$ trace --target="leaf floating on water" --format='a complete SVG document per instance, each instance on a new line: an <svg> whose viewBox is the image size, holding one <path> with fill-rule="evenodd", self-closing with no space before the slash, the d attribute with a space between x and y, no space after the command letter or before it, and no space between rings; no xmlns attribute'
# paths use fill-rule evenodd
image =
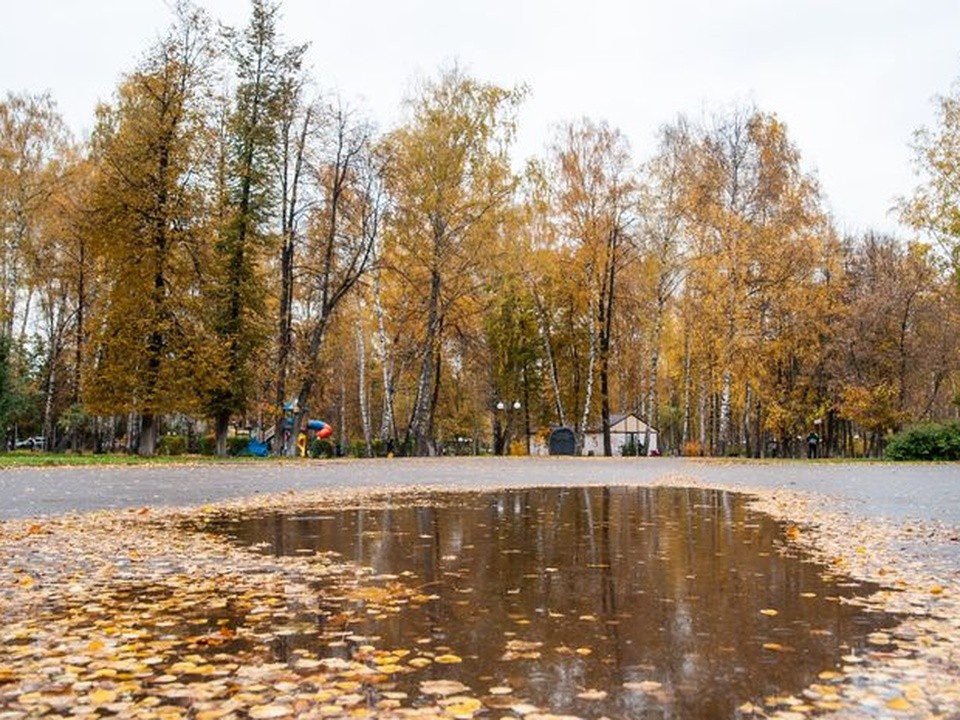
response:
<svg viewBox="0 0 960 720"><path fill-rule="evenodd" d="M510 707L510 710L516 714L522 717L535 713L537 713L541 710L536 706L526 703L520 703Z"/></svg>
<svg viewBox="0 0 960 720"><path fill-rule="evenodd" d="M440 655L435 658L434 661L439 664L457 664L462 662L462 658L456 655L452 654L443 654L445 655Z"/></svg>
<svg viewBox="0 0 960 720"><path fill-rule="evenodd" d="M645 680L647 681L629 681L623 683L623 688L628 690L647 693L656 692L662 688L662 683L655 681Z"/></svg>
<svg viewBox="0 0 960 720"><path fill-rule="evenodd" d="M509 695L514 692L512 687L507 686L497 686L489 688L488 693L495 696Z"/></svg>
<svg viewBox="0 0 960 720"><path fill-rule="evenodd" d="M779 611L775 609L767 608L762 610L761 608L760 613L766 616L773 617L778 615Z"/></svg>
<svg viewBox="0 0 960 720"><path fill-rule="evenodd" d="M439 703L444 707L444 711L455 718L470 718L483 707L481 702L475 698L463 697L456 697Z"/></svg>
<svg viewBox="0 0 960 720"><path fill-rule="evenodd" d="M511 640L507 642L507 650L518 652L527 652L537 650L543 646L543 642L539 641Z"/></svg>
<svg viewBox="0 0 960 720"><path fill-rule="evenodd" d="M787 649L784 646L778 643L771 642L769 643L764 643L762 647L766 650L776 652L783 652Z"/></svg>
<svg viewBox="0 0 960 720"><path fill-rule="evenodd" d="M449 696L469 692L471 689L462 683L452 680L429 680L420 682L420 690L423 694L439 696Z"/></svg>
<svg viewBox="0 0 960 720"><path fill-rule="evenodd" d="M605 699L608 694L606 691L595 689L589 689L578 694L577 697L582 700L595 701L599 701Z"/></svg>

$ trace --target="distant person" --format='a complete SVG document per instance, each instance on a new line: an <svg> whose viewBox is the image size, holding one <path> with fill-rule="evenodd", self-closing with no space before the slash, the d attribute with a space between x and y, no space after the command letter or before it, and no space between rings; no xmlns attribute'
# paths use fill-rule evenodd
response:
<svg viewBox="0 0 960 720"><path fill-rule="evenodd" d="M818 457L818 445L820 441L819 435L813 430L807 437L808 459L814 459Z"/></svg>

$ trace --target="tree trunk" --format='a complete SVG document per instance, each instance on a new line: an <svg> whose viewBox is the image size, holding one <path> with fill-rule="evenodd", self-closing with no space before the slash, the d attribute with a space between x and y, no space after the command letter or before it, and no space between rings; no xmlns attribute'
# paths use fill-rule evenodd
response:
<svg viewBox="0 0 960 720"><path fill-rule="evenodd" d="M576 430L577 447L578 453L583 451L584 437L589 419L589 414L592 397L597 349L596 332L592 322L591 321L589 329L589 336L590 340L589 349L586 388L583 411L580 422Z"/></svg>
<svg viewBox="0 0 960 720"><path fill-rule="evenodd" d="M215 418L215 452L218 457L226 457L227 453L227 438L231 413L227 410L223 410L218 412Z"/></svg>
<svg viewBox="0 0 960 720"><path fill-rule="evenodd" d="M362 309L361 304L358 300L358 319L356 329L357 357L358 371L358 398L361 423L365 446L365 457L372 457L372 437L367 389L366 384L366 350L362 319L360 313Z"/></svg>
<svg viewBox="0 0 960 720"><path fill-rule="evenodd" d="M434 267L431 273L431 281L426 332L423 345L421 364L414 407L407 433L407 444L412 443L414 452L418 455L435 455L432 439L429 435L429 420L432 413L432 407L434 372L434 354L437 341L440 321L439 312L441 285L441 275L438 267Z"/></svg>
<svg viewBox="0 0 960 720"><path fill-rule="evenodd" d="M156 454L158 435L159 437L159 420L153 413L145 413L141 415L141 423L138 446L138 455L145 457L151 457Z"/></svg>
<svg viewBox="0 0 960 720"><path fill-rule="evenodd" d="M718 435L720 455L726 455L730 438L731 420L732 373L728 370L724 370L722 377L722 388L720 397L719 420L719 428Z"/></svg>
<svg viewBox="0 0 960 720"><path fill-rule="evenodd" d="M395 389L394 384L392 362L389 343L385 327L385 314L382 304L380 289L380 274L379 269L375 271L373 283L374 306L377 322L377 335L378 341L376 345L380 361L383 379L383 404L380 433L380 439L385 442L395 441L397 436L393 402Z"/></svg>
<svg viewBox="0 0 960 720"><path fill-rule="evenodd" d="M549 328L544 310L534 287L532 294L536 307L536 312L539 332L543 344L548 366L548 372L554 397L554 402L558 421L561 426L567 426L567 422L560 390L558 369L552 347Z"/></svg>

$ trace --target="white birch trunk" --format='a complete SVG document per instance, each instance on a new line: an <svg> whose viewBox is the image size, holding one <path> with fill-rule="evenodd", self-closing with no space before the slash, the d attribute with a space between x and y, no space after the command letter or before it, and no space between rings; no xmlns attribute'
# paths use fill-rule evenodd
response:
<svg viewBox="0 0 960 720"><path fill-rule="evenodd" d="M584 440L584 436L589 418L589 414L592 398L594 379L594 374L597 351L596 330L592 322L589 327L590 331L589 335L590 339L587 375L587 381L583 412L579 423L576 432L577 441L579 446L578 451L582 451Z"/></svg>
<svg viewBox="0 0 960 720"><path fill-rule="evenodd" d="M365 338L363 330L362 305L358 298L358 315L356 331L358 373L358 398L362 429L365 443L366 457L372 457L372 445L371 428L366 381L366 357Z"/></svg>
<svg viewBox="0 0 960 720"><path fill-rule="evenodd" d="M388 337L385 328L385 314L382 303L380 289L380 272L378 268L374 273L373 284L373 293L374 307L377 324L377 341L375 345L382 371L383 389L383 405L380 432L381 440L386 441L396 437L396 429L393 405L394 383L392 361Z"/></svg>
<svg viewBox="0 0 960 720"><path fill-rule="evenodd" d="M730 438L731 420L731 404L732 382L732 375L729 370L725 370L722 377L722 383L720 409L719 428L718 434L719 438L721 453L726 455Z"/></svg>

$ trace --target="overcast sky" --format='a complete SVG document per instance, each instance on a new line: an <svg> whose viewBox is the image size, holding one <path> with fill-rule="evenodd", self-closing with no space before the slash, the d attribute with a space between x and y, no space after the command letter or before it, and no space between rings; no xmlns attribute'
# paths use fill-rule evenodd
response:
<svg viewBox="0 0 960 720"><path fill-rule="evenodd" d="M960 2L954 0L371 0L285 0L280 30L289 42L310 42L308 61L319 84L366 108L383 128L397 121L401 101L415 80L456 62L476 78L504 85L527 84L531 92L522 109L518 155L540 154L557 123L585 116L608 122L628 135L638 163L654 151L658 128L684 114L694 120L747 103L777 115L786 125L806 169L818 176L831 212L841 232L876 230L904 233L888 211L897 196L908 194L916 184L909 145L915 129L936 124L934 96L948 93L960 73ZM89 131L97 100L109 100L119 80L169 25L171 14L166 0L0 0L0 91L50 91L72 129L79 134ZM250 9L246 0L197 0L225 24L243 25Z"/></svg>

